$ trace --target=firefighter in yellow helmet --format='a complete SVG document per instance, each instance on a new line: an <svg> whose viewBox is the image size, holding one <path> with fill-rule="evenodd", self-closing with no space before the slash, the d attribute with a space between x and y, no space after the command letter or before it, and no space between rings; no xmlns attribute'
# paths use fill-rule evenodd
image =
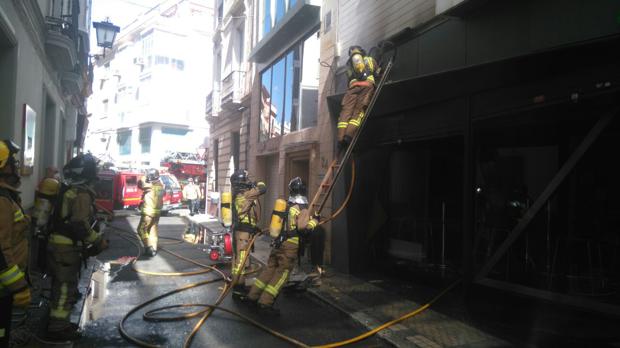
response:
<svg viewBox="0 0 620 348"><path fill-rule="evenodd" d="M90 154L80 154L73 158L64 166L63 171L65 182L62 184L52 219L52 227L48 243L48 266L51 272L52 278L50 313L46 336L46 340L61 341L67 341L79 338L80 334L77 324L70 322L71 311L79 296L78 283L80 268L83 261L90 256L95 256L108 247L108 243L98 231L96 218L95 201L96 194L92 186L97 179L97 168L98 160Z"/></svg>
<svg viewBox="0 0 620 348"><path fill-rule="evenodd" d="M288 280L289 276L297 261L301 234L312 231L318 224L318 218L310 215L305 186L300 178L296 177L289 182L289 197L285 228L281 231L279 236L274 240L273 247L270 253L267 266L256 279L247 297L241 297L243 301L252 303L256 302L260 311L268 315L278 315L280 311L273 307L273 303Z"/></svg>
<svg viewBox="0 0 620 348"><path fill-rule="evenodd" d="M13 307L27 307L31 300L31 294L26 279L25 269L28 261L28 249L29 251L27 232L29 228L29 221L20 204L19 189L20 184L19 165L16 154L21 150L16 144L9 140L0 140L0 147L0 347L9 346L9 339L12 310Z"/></svg>
<svg viewBox="0 0 620 348"><path fill-rule="evenodd" d="M138 227L138 233L143 242L145 250L145 255L151 257L155 256L157 252L158 234L158 227L159 219L163 205L164 187L160 179L159 171L156 169L149 169L144 179L140 181L140 186L143 192L141 207L141 218Z"/></svg>
<svg viewBox="0 0 620 348"><path fill-rule="evenodd" d="M364 49L359 46L351 46L349 49L349 58L347 62L347 75L349 83L348 88L343 98L341 105L342 106L337 125L338 133L338 147L341 152L345 151L360 126L375 89L375 80L378 68L375 59L367 55Z"/></svg>
<svg viewBox="0 0 620 348"><path fill-rule="evenodd" d="M247 170L240 169L234 172L230 179L234 199L233 204L233 224L234 242L232 266L232 275L233 281L236 285L233 289L233 296L240 296L245 295L246 291L245 286L244 267L242 267L245 259L249 257L247 248L252 235L258 231L257 225L260 213L256 205L259 196L266 192L266 185L262 182L250 182ZM245 261L246 269L250 260Z"/></svg>

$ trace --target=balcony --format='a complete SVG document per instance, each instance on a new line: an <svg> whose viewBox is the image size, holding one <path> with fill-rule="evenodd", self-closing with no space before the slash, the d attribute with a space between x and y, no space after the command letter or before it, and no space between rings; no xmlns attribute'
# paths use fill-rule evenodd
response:
<svg viewBox="0 0 620 348"><path fill-rule="evenodd" d="M219 114L220 110L220 94L219 90L215 89L211 93L207 95L206 100L206 108L205 112L207 118L214 117L215 117Z"/></svg>
<svg viewBox="0 0 620 348"><path fill-rule="evenodd" d="M238 71L233 71L229 74L222 80L221 99L221 104L222 108L233 109L237 109L245 93L244 88L246 71Z"/></svg>
<svg viewBox="0 0 620 348"><path fill-rule="evenodd" d="M73 71L75 66L78 62L78 55L74 29L72 24L60 18L50 17L46 17L47 31L46 41L45 44L46 52L55 68L60 71Z"/></svg>
<svg viewBox="0 0 620 348"><path fill-rule="evenodd" d="M70 72L66 71L61 73L61 84L64 91L66 95L77 95L81 94L83 86L83 80L82 76L78 73Z"/></svg>

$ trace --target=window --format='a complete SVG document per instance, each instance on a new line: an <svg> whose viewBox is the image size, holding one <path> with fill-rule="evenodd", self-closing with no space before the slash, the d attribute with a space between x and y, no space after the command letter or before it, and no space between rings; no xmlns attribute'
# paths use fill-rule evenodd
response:
<svg viewBox="0 0 620 348"><path fill-rule="evenodd" d="M165 65L169 64L169 57L161 56L155 56L155 64L158 65Z"/></svg>
<svg viewBox="0 0 620 348"><path fill-rule="evenodd" d="M145 128L141 128L140 131L139 136L139 140L141 147L141 153L150 153L151 145L151 139L152 129L151 127L147 127Z"/></svg>
<svg viewBox="0 0 620 348"><path fill-rule="evenodd" d="M286 7L285 0L276 0L276 24L280 22L286 12Z"/></svg>
<svg viewBox="0 0 620 348"><path fill-rule="evenodd" d="M122 155L127 155L131 154L131 139L132 131L120 131L122 132L118 132L117 139L117 140L119 147L119 154Z"/></svg>
<svg viewBox="0 0 620 348"><path fill-rule="evenodd" d="M305 128L316 126L317 120L319 67L318 63L319 45L316 33L296 45L283 56L262 72L260 76L261 84L259 135L259 140L261 141Z"/></svg>
<svg viewBox="0 0 620 348"><path fill-rule="evenodd" d="M231 151L233 158L233 162L234 168L235 170L239 169L240 146L240 133L238 132L234 132L232 133L231 134Z"/></svg>
<svg viewBox="0 0 620 348"><path fill-rule="evenodd" d="M270 32L272 26L271 5L271 1L269 0L264 0L264 7L263 28L263 37Z"/></svg>

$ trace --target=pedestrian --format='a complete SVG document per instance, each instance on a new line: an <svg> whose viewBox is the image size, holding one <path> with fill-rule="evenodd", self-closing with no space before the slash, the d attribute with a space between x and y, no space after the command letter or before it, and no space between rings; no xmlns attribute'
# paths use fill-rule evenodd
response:
<svg viewBox="0 0 620 348"><path fill-rule="evenodd" d="M78 325L70 321L71 311L79 296L78 287L78 282L81 264L90 256L95 256L108 247L108 243L98 231L94 207L96 193L93 189L93 185L97 178L97 159L89 154L79 154L68 162L63 169L63 173L65 181L61 188L58 201L53 215L51 233L49 237L48 252L48 266L51 272L52 280L50 312L46 335L46 339L54 341L71 341L80 337Z"/></svg>
<svg viewBox="0 0 620 348"><path fill-rule="evenodd" d="M349 83L348 88L343 98L341 105L342 106L337 125L338 133L338 144L339 152L344 152L347 148L360 126L375 89L375 78L377 74L377 64L374 58L367 56L366 52L361 46L351 46L349 49L349 58L346 64L347 68L347 75Z"/></svg>
<svg viewBox="0 0 620 348"><path fill-rule="evenodd" d="M190 216L200 213L198 208L200 201L201 194L200 187L194 183L194 178L188 178L188 183L183 189L183 199L188 201L189 208L190 212Z"/></svg>
<svg viewBox="0 0 620 348"><path fill-rule="evenodd" d="M266 192L267 188L263 182L250 182L247 170L240 169L234 172L230 179L234 200L232 205L233 211L233 222L234 244L233 248L232 273L233 282L235 285L233 289L233 296L242 296L246 294L245 281L244 275L249 262L246 262L246 268L241 266L247 256L249 243L252 236L259 231L257 226L260 214L257 204L258 197Z"/></svg>
<svg viewBox="0 0 620 348"><path fill-rule="evenodd" d="M158 236L158 227L159 219L163 205L164 187L160 179L160 175L157 169L152 168L148 170L145 177L141 178L139 184L141 189L143 190L142 201L140 208L141 212L141 218L137 229L145 250L145 255L151 257L155 256L157 252Z"/></svg>
<svg viewBox="0 0 620 348"><path fill-rule="evenodd" d="M0 347L8 347L11 330L11 316L14 308L25 308L31 303L31 291L27 283L26 270L29 249L27 233L31 224L22 207L18 189L21 183L19 172L19 163L17 156L20 149L12 140L1 140L0 145L0 310Z"/></svg>
<svg viewBox="0 0 620 348"><path fill-rule="evenodd" d="M313 230L318 224L318 218L310 215L305 186L300 177L296 177L289 182L289 195L285 228L280 232L280 236L275 239L269 257L267 265L256 279L247 297L239 297L243 301L257 304L259 311L269 315L279 315L279 310L273 307L274 303L282 288L287 282L290 274L298 260L300 239L307 233Z"/></svg>

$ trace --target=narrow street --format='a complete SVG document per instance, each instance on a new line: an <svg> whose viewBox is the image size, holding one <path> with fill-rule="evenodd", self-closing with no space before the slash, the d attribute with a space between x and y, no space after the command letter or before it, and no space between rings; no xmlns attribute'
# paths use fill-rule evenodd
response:
<svg viewBox="0 0 620 348"><path fill-rule="evenodd" d="M93 287L91 300L84 310L84 336L74 346L83 347L124 347L135 346L120 336L118 325L127 312L136 306L152 298L185 285L219 277L212 273L190 276L154 276L136 273L128 262L138 251L129 240L133 238L127 231L135 230L139 220L138 215L125 218L117 218L112 224L116 228L107 228L111 248L98 256L99 262L111 265L107 277L99 271L92 276L95 281L106 278L105 291L101 291L98 284ZM223 303L224 307L242 313L275 330L310 345L324 344L344 340L358 335L365 331L349 317L305 292L297 293L285 292L278 299L275 305L281 309L281 316L274 318L262 317L252 310L234 302L229 296ZM191 319L179 322L165 322L155 323L144 321L141 316L146 311L168 305L186 303L214 303L222 288L222 281L175 294L159 301L135 313L126 321L126 329L130 335L153 344L170 347L180 347L198 319ZM216 311L206 322L195 337L192 346L197 347L209 346L228 347L285 347L289 344L231 315ZM166 238L180 238L185 226L179 217L162 217L160 224L160 246L202 263L210 263L204 252L197 246L186 243L176 243ZM140 259L135 266L140 269L157 272L183 272L201 269L161 250L152 260ZM383 347L389 345L378 338L371 338L352 346L363 347ZM220 264L221 269L228 271L228 264Z"/></svg>

